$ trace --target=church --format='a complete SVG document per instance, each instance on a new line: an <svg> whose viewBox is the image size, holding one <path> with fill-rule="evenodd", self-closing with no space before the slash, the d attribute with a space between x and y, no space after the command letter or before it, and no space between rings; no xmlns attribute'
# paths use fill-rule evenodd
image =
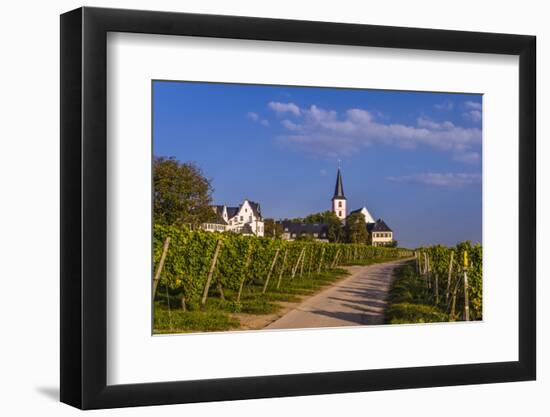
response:
<svg viewBox="0 0 550 417"><path fill-rule="evenodd" d="M338 168L334 193L332 200L332 211L344 224L349 215L357 213L361 213L364 217L365 223L369 236L369 244L376 246L386 246L392 244L394 240L393 232L387 224L381 219L375 220L366 207L364 207L351 211L348 215L347 208L347 199L344 193L343 180L340 168ZM315 224L295 223L288 221L282 222L283 228L283 238L289 240L293 240L305 235L311 235L314 239L323 241L328 239L327 234L327 226L323 224Z"/></svg>

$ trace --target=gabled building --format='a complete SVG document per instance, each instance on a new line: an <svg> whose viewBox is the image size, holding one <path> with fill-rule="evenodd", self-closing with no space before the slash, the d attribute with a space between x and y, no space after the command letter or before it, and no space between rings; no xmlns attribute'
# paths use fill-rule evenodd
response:
<svg viewBox="0 0 550 417"><path fill-rule="evenodd" d="M383 220L379 219L373 223L367 223L367 229L369 233L369 243L374 246L386 246L392 244L393 240L393 232L387 225Z"/></svg>
<svg viewBox="0 0 550 417"><path fill-rule="evenodd" d="M351 211L350 214L350 215L358 213L363 214L363 215L365 218L365 223L367 224L371 223L375 223L375 221L366 207L364 207L359 209Z"/></svg>
<svg viewBox="0 0 550 417"><path fill-rule="evenodd" d="M328 225L320 223L312 223L314 224L293 222L289 220L285 220L280 223L283 228L282 239L287 240L293 240L302 238L305 236L309 236L315 240L328 242Z"/></svg>
<svg viewBox="0 0 550 417"><path fill-rule="evenodd" d="M264 224L259 203L245 199L243 203L239 206L234 206L216 205L212 207L216 214L216 220L203 224L202 229L209 231L230 231L241 234L264 237Z"/></svg>

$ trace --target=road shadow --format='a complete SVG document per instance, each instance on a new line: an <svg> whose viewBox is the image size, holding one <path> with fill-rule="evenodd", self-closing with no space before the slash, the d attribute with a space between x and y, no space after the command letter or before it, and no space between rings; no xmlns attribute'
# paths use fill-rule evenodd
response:
<svg viewBox="0 0 550 417"><path fill-rule="evenodd" d="M383 324L383 317L380 317L380 313L373 313L366 311L361 311L356 313L348 312L335 312L323 310L313 310L308 312L310 313L344 321L358 325L377 324Z"/></svg>

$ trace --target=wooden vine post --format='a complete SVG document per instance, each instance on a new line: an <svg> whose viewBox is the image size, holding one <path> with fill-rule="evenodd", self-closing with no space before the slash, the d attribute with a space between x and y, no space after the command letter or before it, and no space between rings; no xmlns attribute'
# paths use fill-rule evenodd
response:
<svg viewBox="0 0 550 417"><path fill-rule="evenodd" d="M296 273L303 255L305 250L305 246L301 251L297 261L292 271L292 274L291 279L294 279Z"/></svg>
<svg viewBox="0 0 550 417"><path fill-rule="evenodd" d="M319 263L317 271L317 274L320 274L322 268L324 255L325 253L325 247L323 246Z"/></svg>
<svg viewBox="0 0 550 417"><path fill-rule="evenodd" d="M467 271L469 262L468 258L468 254L467 251L464 251L464 273L463 271L464 276L463 280L464 284L464 317L465 321L469 321L469 297L468 278Z"/></svg>
<svg viewBox="0 0 550 417"><path fill-rule="evenodd" d="M453 265L454 251L451 250L449 263L448 276L446 292L446 303L448 303L450 295L451 280L452 276Z"/></svg>
<svg viewBox="0 0 550 417"><path fill-rule="evenodd" d="M218 239L214 254L208 274L201 301L201 309L204 309L206 302L211 282L215 269L219 253L221 248L222 242L223 241L219 240Z"/></svg>
<svg viewBox="0 0 550 417"><path fill-rule="evenodd" d="M435 302L437 306L439 303L439 290L438 273L436 272L432 275L434 275L434 282L435 298Z"/></svg>
<svg viewBox="0 0 550 417"><path fill-rule="evenodd" d="M152 293L153 299L154 299L156 292L157 287L160 280L161 273L164 265L168 250L170 244L171 238L169 235L165 240L159 264L155 273L154 279L153 282L153 295Z"/></svg>
<svg viewBox="0 0 550 417"><path fill-rule="evenodd" d="M250 264L253 247L254 246L250 245L247 252L247 256L243 269L244 270L244 274L246 274L249 265ZM236 301L240 303L240 300L245 280L246 280L246 275L241 279Z"/></svg>
<svg viewBox="0 0 550 417"><path fill-rule="evenodd" d="M337 261L340 254L340 249L339 247L335 255L335 256L331 265L331 269L334 269L337 264Z"/></svg>
<svg viewBox="0 0 550 417"><path fill-rule="evenodd" d="M304 247L304 254L301 261L300 270L299 276L302 277L303 275L304 263L306 256L306 247Z"/></svg>
<svg viewBox="0 0 550 417"><path fill-rule="evenodd" d="M280 270L277 284L276 288L279 289L284 271L285 269L286 261L287 259L288 249L285 249L282 265Z"/></svg>
<svg viewBox="0 0 550 417"><path fill-rule="evenodd" d="M424 254L424 275L428 275L428 270L429 266L428 264L429 260L428 255L425 251Z"/></svg>
<svg viewBox="0 0 550 417"><path fill-rule="evenodd" d="M451 306L450 317L451 321L454 321L455 319L456 303L457 293L458 287L460 280L457 280L456 284L455 284L452 297Z"/></svg>
<svg viewBox="0 0 550 417"><path fill-rule="evenodd" d="M271 276L278 257L280 250L280 248L278 248L275 254L268 273L262 292L263 295L266 292L269 282Z"/></svg>

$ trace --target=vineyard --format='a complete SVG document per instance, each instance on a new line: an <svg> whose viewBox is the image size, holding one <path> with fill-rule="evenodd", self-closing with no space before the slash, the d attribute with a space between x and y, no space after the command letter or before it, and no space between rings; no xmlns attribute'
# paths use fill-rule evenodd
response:
<svg viewBox="0 0 550 417"><path fill-rule="evenodd" d="M396 280L390 293L390 306L387 316L387 321L392 324L402 323L482 320L482 245L472 245L468 242L463 242L454 247L446 247L439 245L419 249L415 253L415 262L405 266L398 270Z"/></svg>
<svg viewBox="0 0 550 417"><path fill-rule="evenodd" d="M355 264L362 265L413 256L412 250L368 246L363 244L346 244L298 241L287 241L226 233L216 233L177 227L154 225L153 259L154 263L153 295L155 300L155 327L165 327L167 319L171 323L176 313L182 318L182 312L194 313L208 311L211 305L222 306L221 310L235 312L248 312L252 305L266 307L271 299L283 300L295 294L307 294L345 275L339 266ZM219 312L211 313L214 321L220 318ZM191 319L192 313L185 318Z"/></svg>

